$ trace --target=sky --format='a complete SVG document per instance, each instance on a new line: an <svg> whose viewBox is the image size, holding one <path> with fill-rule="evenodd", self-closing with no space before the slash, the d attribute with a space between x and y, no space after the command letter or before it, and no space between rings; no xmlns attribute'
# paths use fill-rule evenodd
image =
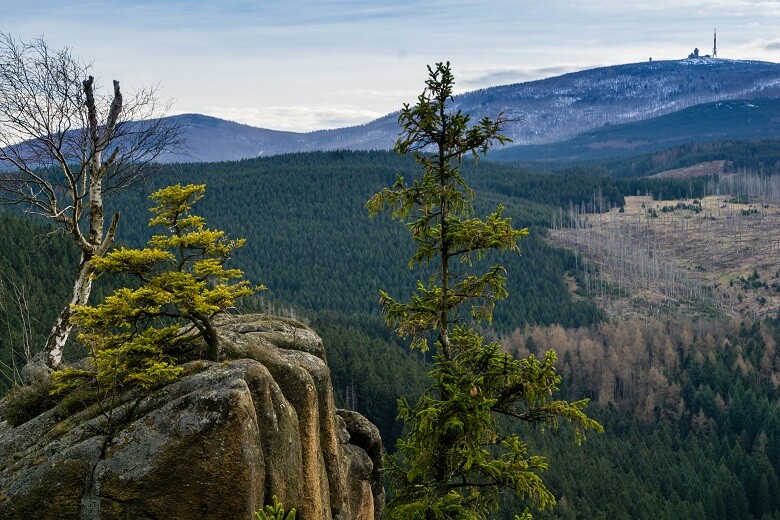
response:
<svg viewBox="0 0 780 520"><path fill-rule="evenodd" d="M712 52L713 29L717 28L719 58L780 61L780 0L496 0L488 1L427 0L0 0L0 31L24 41L42 36L52 48L68 47L77 56L93 65L93 74L107 86L112 79L120 80L123 90L158 85L160 98L173 101L170 114L200 113L268 129L306 131L362 124L399 109L405 102L413 103L424 85L429 64L450 60L456 83L456 93L553 76L594 67L635 62L684 58L697 46L703 55Z"/></svg>

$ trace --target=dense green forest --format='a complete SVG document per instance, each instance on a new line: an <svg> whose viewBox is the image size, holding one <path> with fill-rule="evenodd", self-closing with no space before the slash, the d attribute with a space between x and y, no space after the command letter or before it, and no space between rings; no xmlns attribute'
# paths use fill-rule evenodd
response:
<svg viewBox="0 0 780 520"><path fill-rule="evenodd" d="M552 348L558 353L567 393L591 396L608 433L614 439L590 437L585 454L550 437L539 437L552 461L549 476L566 497L562 508L548 517L552 518L776 518L780 507L780 395L778 379L780 329L777 322L723 321L690 321L682 318L640 322L605 323L597 328L528 327L505 339L504 344L522 356ZM604 479L576 479L573 475L586 474L595 460ZM608 484L620 480L620 487Z"/></svg>
<svg viewBox="0 0 780 520"><path fill-rule="evenodd" d="M250 280L267 285L270 290L262 296L313 311L328 310L337 312L376 314L379 288L396 295L411 292L417 278L405 268L411 247L402 226L381 215L372 220L363 206L371 195L394 181L396 174L412 173L415 164L387 152L334 152L291 155L229 163L178 165L156 178L154 187L184 179L209 186L200 210L209 222L233 236L242 236L248 240L235 259ZM575 265L572 253L551 247L541 239L556 213L555 207L533 199L544 199L554 186L548 182L535 182L532 196L511 198L487 185L488 179L510 178L514 170L482 162L478 168L468 168L469 181L487 193L479 199L484 206L503 200L507 213L521 226L532 226L532 236L521 242L522 255L509 256L503 261L511 274L508 287L511 294L523 294L512 306L497 310L496 323L500 329L514 328L518 323L561 323L575 327L600 320L600 313L590 302L572 300L562 274ZM117 201L123 215L119 233L120 240L137 246L147 240L146 192L134 192ZM590 203L596 185L587 178L581 184L567 188L572 203ZM558 200L567 200L566 195L559 195Z"/></svg>
<svg viewBox="0 0 780 520"><path fill-rule="evenodd" d="M732 140L681 144L650 153L626 156L613 156L597 159L570 161L515 161L514 165L535 171L554 172L567 177L580 176L628 178L637 178L640 184L648 182L639 178L644 177L668 170L691 166L703 162L722 160L726 161L726 173L745 170L757 173L769 175L780 173L780 139L756 139L754 140Z"/></svg>
<svg viewBox="0 0 780 520"><path fill-rule="evenodd" d="M509 165L483 162L463 168L468 181L478 191L478 213L501 202L517 227L529 226L531 234L520 241L521 254L504 256L510 299L497 305L494 328L484 331L520 353L537 353L549 347L559 350L563 398L593 397L597 418L604 423L606 434L590 437L580 448L564 436L530 432L531 449L549 456L550 468L545 477L560 502L556 509L537 518L780 518L780 421L778 384L780 328L776 322L632 325L642 332L619 336L632 328L606 322L604 314L588 300L572 295L564 279L582 259L545 241L546 229L571 204L598 212L623 203L623 197L639 193L697 195L704 182L609 177L610 169L540 175ZM379 287L395 295L409 294L418 274L405 268L411 245L402 226L381 215L370 221L363 204L373 193L414 169L413 163L386 152L335 152L291 155L226 163L165 166L148 187L121 194L107 203L122 212L118 241L137 247L148 239L148 194L157 187L176 182L206 183L206 196L198 208L212 226L248 241L231 264L244 270L250 281L267 285L270 290L243 303L242 310L268 310L293 315L309 323L324 338L338 403L355 407L378 425L389 449L401 431L394 419L396 397L417 395L424 384L427 359L410 353L384 324L377 301ZM0 393L13 381L11 355L15 353L17 367L23 362L24 320L14 298L14 287L24 290L33 345L40 345L61 305L66 301L78 251L44 225L7 213L0 216L0 360L3 364ZM743 152L745 168L773 164L768 141L751 152L752 142L734 152L734 165ZM105 291L98 287L92 298L97 302ZM680 147L679 165L688 160Z"/></svg>
<svg viewBox="0 0 780 520"><path fill-rule="evenodd" d="M68 300L71 282L78 260L77 248L47 226L7 213L0 213L0 394L4 393L14 382L18 382L20 370L26 360L44 344L49 331L62 305Z"/></svg>

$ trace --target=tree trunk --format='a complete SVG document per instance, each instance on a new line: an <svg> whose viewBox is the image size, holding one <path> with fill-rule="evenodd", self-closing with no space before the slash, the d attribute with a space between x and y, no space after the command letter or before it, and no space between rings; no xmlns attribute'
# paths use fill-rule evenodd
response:
<svg viewBox="0 0 780 520"><path fill-rule="evenodd" d="M449 291L449 257L450 249L448 235L448 199L446 191L446 172L447 162L445 158L445 153L447 130L447 120L445 110L445 104L446 98L440 98L439 115L442 127L440 139L438 143L438 162L437 167L439 178L439 194L441 242L440 248L441 264L441 299L439 325L439 341L443 354L448 362L452 357L449 338L449 313L448 309Z"/></svg>
<svg viewBox="0 0 780 520"><path fill-rule="evenodd" d="M206 360L217 362L219 361L219 339L218 334L210 319L206 317L201 320L199 320L201 325L200 329L204 340L207 346L206 355Z"/></svg>
<svg viewBox="0 0 780 520"><path fill-rule="evenodd" d="M101 129L98 122L98 111L94 96L94 78L90 76L83 84L89 129L88 136L88 146L89 156L85 179L87 183L88 197L87 235L85 238L77 219L71 226L71 232L82 251L81 260L77 270L71 298L68 304L59 314L45 345L46 363L49 368L56 369L61 364L63 349L72 329L71 318L74 305L87 305L92 286L91 277L94 270L90 262L93 257L103 255L113 242L119 218L118 213L114 215L107 231L104 227L105 214L103 195L105 189L104 182L107 168L114 159L115 154L103 162L103 152L111 140L113 132L122 109L122 97L118 82L114 80L114 95L106 121ZM74 217L78 217L78 212L74 212Z"/></svg>
<svg viewBox="0 0 780 520"><path fill-rule="evenodd" d="M47 352L46 363L50 368L55 369L61 364L64 346L72 329L71 317L72 313L72 306L86 304L91 290L92 282L91 278L94 268L90 262L92 255L83 254L77 270L73 289L70 301L60 312L47 340L45 350Z"/></svg>

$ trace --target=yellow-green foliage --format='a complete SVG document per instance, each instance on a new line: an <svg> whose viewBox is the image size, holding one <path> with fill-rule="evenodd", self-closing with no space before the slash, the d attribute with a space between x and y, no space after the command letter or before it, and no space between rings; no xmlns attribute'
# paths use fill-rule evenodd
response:
<svg viewBox="0 0 780 520"><path fill-rule="evenodd" d="M87 380L96 381L99 388L132 387L148 388L174 380L181 372L169 352L198 337L203 338L207 346L207 357L215 360L218 355L218 339L212 325L213 317L234 305L235 300L265 287L251 288L240 269L225 269L224 264L245 240L228 240L222 231L206 229L204 218L190 213L193 204L202 198L205 190L205 185L175 185L156 191L150 198L157 203L151 210L154 214L148 225L163 228L166 234L154 235L144 249L120 248L93 260L97 275L125 273L135 277L141 282L138 288L120 288L96 306L85 305L74 307L73 321L80 329L79 338L92 350L92 367L84 369L66 369L55 374L59 389L76 386Z"/></svg>
<svg viewBox="0 0 780 520"><path fill-rule="evenodd" d="M293 507L286 515L284 509L275 494L272 498L272 504L265 506L265 508L254 513L254 520L296 520L296 511Z"/></svg>

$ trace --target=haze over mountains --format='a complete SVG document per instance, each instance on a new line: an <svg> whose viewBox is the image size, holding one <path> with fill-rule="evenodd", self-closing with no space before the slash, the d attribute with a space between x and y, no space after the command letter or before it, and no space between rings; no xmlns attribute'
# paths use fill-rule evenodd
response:
<svg viewBox="0 0 780 520"><path fill-rule="evenodd" d="M677 112L695 105L737 99L780 98L780 64L768 62L703 58L672 61L653 61L592 69L536 81L487 88L455 96L455 106L470 114L474 120L503 112L510 120L505 133L514 140L513 147L506 150L506 159L516 159L525 145L547 145L560 142L605 126L637 122ZM198 114L171 116L184 127L188 144L186 153L164 157L167 162L209 162L241 159L295 152L347 149L352 150L391 149L398 132L396 114L390 114L363 125L304 133L276 131L248 126ZM686 117L688 133L703 140L731 137L721 131L706 131L716 110L688 111ZM759 133L763 137L780 135L780 125L774 115L775 103L754 105L756 115L767 107L773 114L761 117L765 124ZM641 130L628 130L632 139L642 141ZM623 138L611 127L609 141ZM551 152L542 147L537 155L543 157ZM703 126L701 134L696 132L697 124ZM673 131L676 125L670 127L667 118L666 127Z"/></svg>

